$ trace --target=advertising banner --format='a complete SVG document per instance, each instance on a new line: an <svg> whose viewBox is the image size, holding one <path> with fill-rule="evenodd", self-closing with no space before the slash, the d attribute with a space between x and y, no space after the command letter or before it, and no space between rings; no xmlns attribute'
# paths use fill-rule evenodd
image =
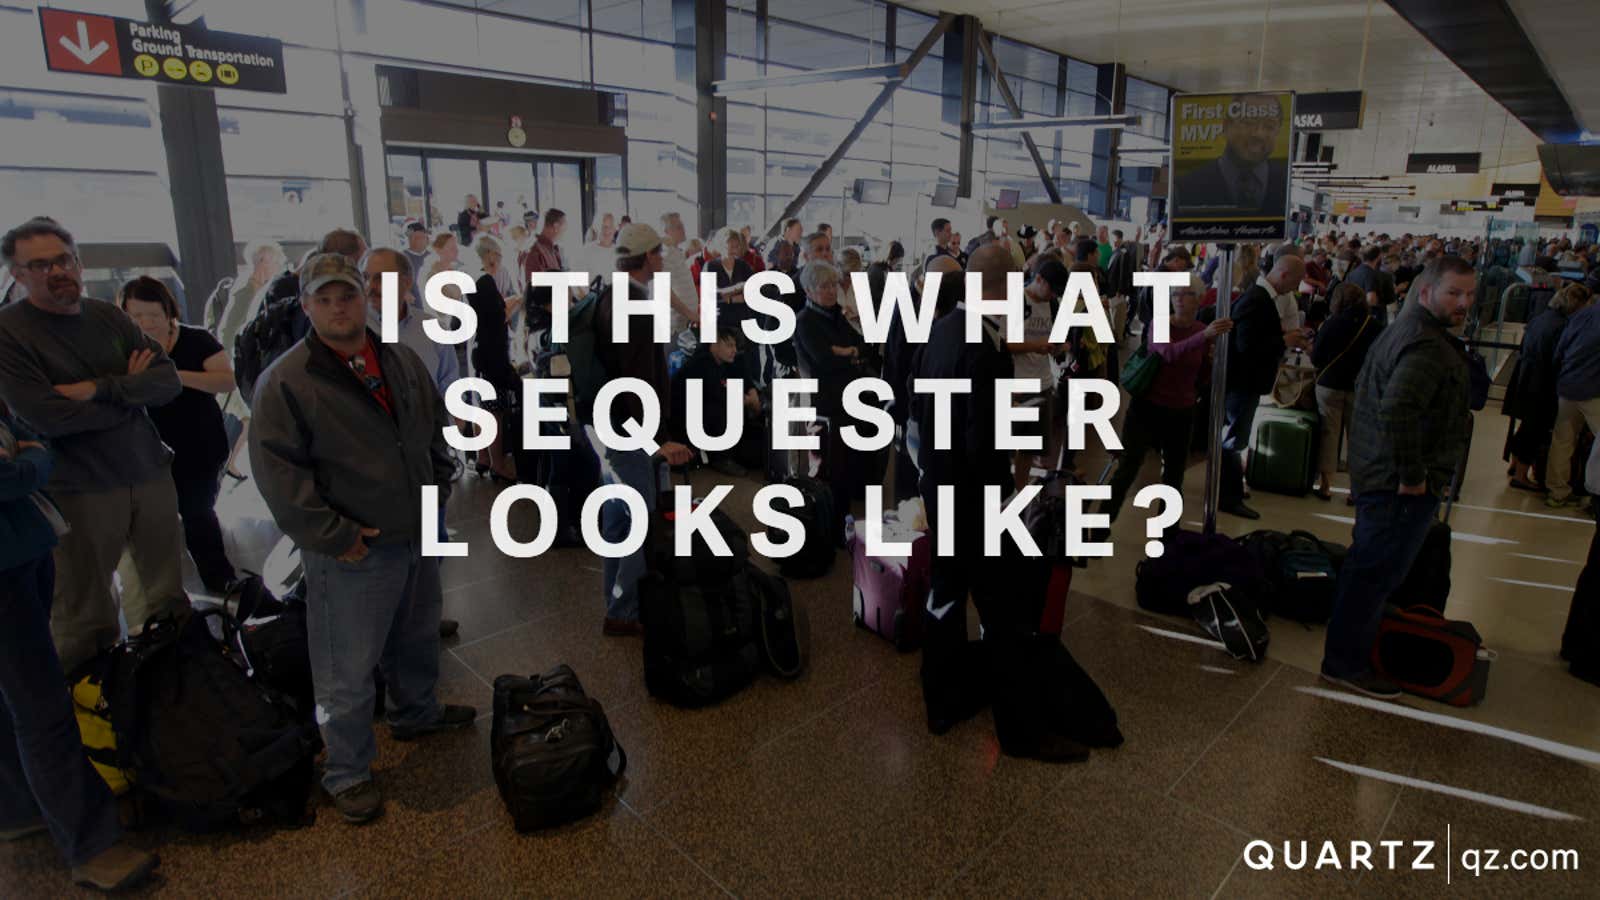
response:
<svg viewBox="0 0 1600 900"><path fill-rule="evenodd" d="M1230 242L1283 240L1287 235L1294 96L1291 92L1176 95L1173 100L1171 141L1174 175L1169 195L1170 237L1175 240Z"/></svg>

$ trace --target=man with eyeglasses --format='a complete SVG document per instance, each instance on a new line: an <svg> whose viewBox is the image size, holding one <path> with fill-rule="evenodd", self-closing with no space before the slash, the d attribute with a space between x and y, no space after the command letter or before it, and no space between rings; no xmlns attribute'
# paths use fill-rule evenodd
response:
<svg viewBox="0 0 1600 900"><path fill-rule="evenodd" d="M50 625L64 671L69 672L120 638L119 610L111 579L126 551L127 564L122 567L121 617L137 632L151 617L169 614L187 606L181 570L182 543L176 494L170 471L172 456L145 410L171 402L182 390L175 364L113 303L83 296L83 275L73 236L56 221L40 216L9 230L0 242L0 252L16 280L26 288L28 299L0 308L0 399L33 431L49 442L57 463L47 488L70 528L55 550L57 574Z"/></svg>

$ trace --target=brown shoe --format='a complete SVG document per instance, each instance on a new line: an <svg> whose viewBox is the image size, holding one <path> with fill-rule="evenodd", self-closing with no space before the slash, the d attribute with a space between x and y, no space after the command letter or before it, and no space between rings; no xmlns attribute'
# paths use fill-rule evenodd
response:
<svg viewBox="0 0 1600 900"><path fill-rule="evenodd" d="M644 629L641 622L635 620L629 620L606 617L603 624L603 635L613 637L625 637L642 636Z"/></svg>
<svg viewBox="0 0 1600 900"><path fill-rule="evenodd" d="M106 892L122 891L143 883L160 864L159 857L119 842L83 864L72 868L71 877L75 884Z"/></svg>

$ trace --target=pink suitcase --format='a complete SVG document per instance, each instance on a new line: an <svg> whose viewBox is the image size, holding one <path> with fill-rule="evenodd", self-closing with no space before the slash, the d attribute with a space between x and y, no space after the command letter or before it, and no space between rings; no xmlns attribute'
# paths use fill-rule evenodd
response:
<svg viewBox="0 0 1600 900"><path fill-rule="evenodd" d="M857 531L853 517L846 520L848 546L853 565L853 612L855 624L890 640L902 653L920 648L924 603L931 585L932 541L929 533L898 530L892 518L886 517L884 539L888 541L912 540L912 554L908 557L869 557L866 553L865 533Z"/></svg>

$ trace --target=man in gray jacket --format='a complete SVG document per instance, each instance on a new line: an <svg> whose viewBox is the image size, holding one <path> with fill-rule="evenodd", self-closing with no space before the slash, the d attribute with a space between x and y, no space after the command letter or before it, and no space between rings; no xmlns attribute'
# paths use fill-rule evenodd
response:
<svg viewBox="0 0 1600 900"><path fill-rule="evenodd" d="M470 707L440 705L436 696L442 599L438 558L422 557L422 488L436 484L444 505L454 468L442 430L451 423L430 371L410 347L383 344L367 327L368 309L360 270L340 254L319 254L308 259L300 271L301 303L313 330L265 372L254 400L249 454L257 483L279 526L302 550L307 580L308 627L317 718L328 752L323 785L348 823L364 823L383 813L382 799L369 770L376 753L370 718L376 692L372 670L380 666L386 680L392 736L399 741L472 724L477 713Z"/></svg>
<svg viewBox="0 0 1600 900"><path fill-rule="evenodd" d="M27 288L27 299L0 309L0 397L27 426L50 443L57 463L47 488L71 529L54 551L57 573L50 625L64 672L69 672L120 638L119 611L111 580L122 558L122 618L137 632L150 617L171 614L187 606L181 571L182 543L176 496L170 472L172 456L145 410L171 402L183 390L175 366L160 347L112 303L84 297L82 267L72 235L52 219L35 218L5 233L0 251L18 282Z"/></svg>
<svg viewBox="0 0 1600 900"><path fill-rule="evenodd" d="M1370 658L1385 604L1411 571L1436 516L1436 512L1466 454L1472 426L1468 400L1469 373L1465 354L1448 330L1461 326L1475 298L1476 277L1471 264L1457 256L1443 256L1430 263L1419 278L1419 302L1406 305L1393 323L1385 327L1370 350L1359 374L1349 433L1349 470L1356 511L1352 544L1340 570L1332 619L1327 630L1321 673L1325 680L1376 698L1397 698L1400 689L1375 673Z"/></svg>

